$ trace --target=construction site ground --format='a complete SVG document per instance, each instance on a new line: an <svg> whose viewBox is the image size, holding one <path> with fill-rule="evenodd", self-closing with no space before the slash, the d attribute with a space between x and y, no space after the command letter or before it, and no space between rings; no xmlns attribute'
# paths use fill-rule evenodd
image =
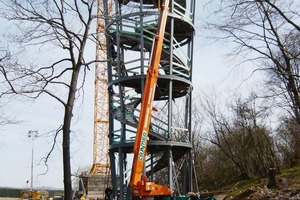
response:
<svg viewBox="0 0 300 200"><path fill-rule="evenodd" d="M296 167L284 169L280 171L281 172L276 174L276 185L273 189L267 188L268 182L268 178L260 179L245 180L236 182L226 186L222 188L219 188L221 192L215 194L223 194L221 199L242 200L300 200L300 166L296 166Z"/></svg>
<svg viewBox="0 0 300 200"><path fill-rule="evenodd" d="M234 197L228 197L225 199L242 200L300 200L300 188L298 189L288 189L284 190L280 189L269 189L266 187L262 188L248 189L247 190Z"/></svg>

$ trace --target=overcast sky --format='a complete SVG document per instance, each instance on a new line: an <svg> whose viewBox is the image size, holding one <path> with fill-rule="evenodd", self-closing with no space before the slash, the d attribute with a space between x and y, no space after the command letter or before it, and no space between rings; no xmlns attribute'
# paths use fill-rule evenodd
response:
<svg viewBox="0 0 300 200"><path fill-rule="evenodd" d="M22 101L24 102L12 102L6 112L15 114L23 123L1 127L0 132L0 156L1 160L0 171L0 186L17 187L30 187L32 141L28 136L29 130L38 131L39 137L34 140L34 157L33 161L34 165L34 178L33 183L34 187L48 187L63 188L62 155L60 144L55 149L48 162L48 169L47 173L43 175L47 169L43 162L43 157L45 157L49 151L53 142L53 133L48 133L61 125L63 112L61 105L45 96L41 96L36 102ZM231 73L229 77L230 68L224 56L229 49L221 44L216 44L207 46L205 41L201 37L200 21L202 12L200 3L201 1L197 1L197 8L196 13L197 17L196 24L196 44L194 50L194 75L194 93L199 95L201 91L205 91L214 88L219 92L237 88L231 85L237 85L247 73L240 72ZM76 172L80 168L86 168L92 164L93 132L93 112L94 72L90 70L85 87L85 97L83 103L77 101L77 105L73 122L76 135L72 142L72 172ZM30 183L26 184L27 180Z"/></svg>

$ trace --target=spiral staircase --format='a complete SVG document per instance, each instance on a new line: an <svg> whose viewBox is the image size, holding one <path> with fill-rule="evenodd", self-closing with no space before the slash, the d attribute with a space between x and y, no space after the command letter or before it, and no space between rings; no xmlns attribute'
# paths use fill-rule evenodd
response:
<svg viewBox="0 0 300 200"><path fill-rule="evenodd" d="M175 192L184 193L192 190L192 161L191 116L192 71L194 32L194 20L195 0L176 0L170 2L170 9L168 15L156 89L154 98L153 109L149 133L146 162L144 172L151 179L168 185ZM152 51L152 46L156 30L161 0L115 0L114 15L108 17L106 23L106 30L108 45L108 80L109 102L109 124L110 128L109 135L109 149L111 173L111 179L116 193L121 197L131 197L128 188L128 180L130 176L133 148L139 116L143 90L147 71Z"/></svg>

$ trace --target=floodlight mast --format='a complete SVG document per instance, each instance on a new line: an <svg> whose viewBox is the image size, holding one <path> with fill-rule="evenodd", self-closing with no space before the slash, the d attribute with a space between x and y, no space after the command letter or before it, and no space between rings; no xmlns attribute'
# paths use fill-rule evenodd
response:
<svg viewBox="0 0 300 200"><path fill-rule="evenodd" d="M34 131L30 130L28 132L28 138L31 138L31 142L32 146L31 151L31 175L30 186L30 190L33 191L33 167L34 151L34 141L36 137L37 139L38 135L38 131Z"/></svg>

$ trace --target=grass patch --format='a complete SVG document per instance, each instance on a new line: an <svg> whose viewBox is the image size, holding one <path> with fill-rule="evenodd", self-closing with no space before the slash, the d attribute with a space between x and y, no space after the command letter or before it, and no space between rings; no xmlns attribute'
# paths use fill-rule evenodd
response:
<svg viewBox="0 0 300 200"><path fill-rule="evenodd" d="M264 187L267 183L268 182L267 179L253 179L251 180L243 180L238 182L233 185L232 186L232 187L228 192L227 196L232 197L237 196L239 194L244 192L248 190L254 190L258 188Z"/></svg>
<svg viewBox="0 0 300 200"><path fill-rule="evenodd" d="M300 188L300 166L297 166L295 167L281 170L281 173L276 176L276 178L286 178L288 186L288 188L292 189L299 188Z"/></svg>

